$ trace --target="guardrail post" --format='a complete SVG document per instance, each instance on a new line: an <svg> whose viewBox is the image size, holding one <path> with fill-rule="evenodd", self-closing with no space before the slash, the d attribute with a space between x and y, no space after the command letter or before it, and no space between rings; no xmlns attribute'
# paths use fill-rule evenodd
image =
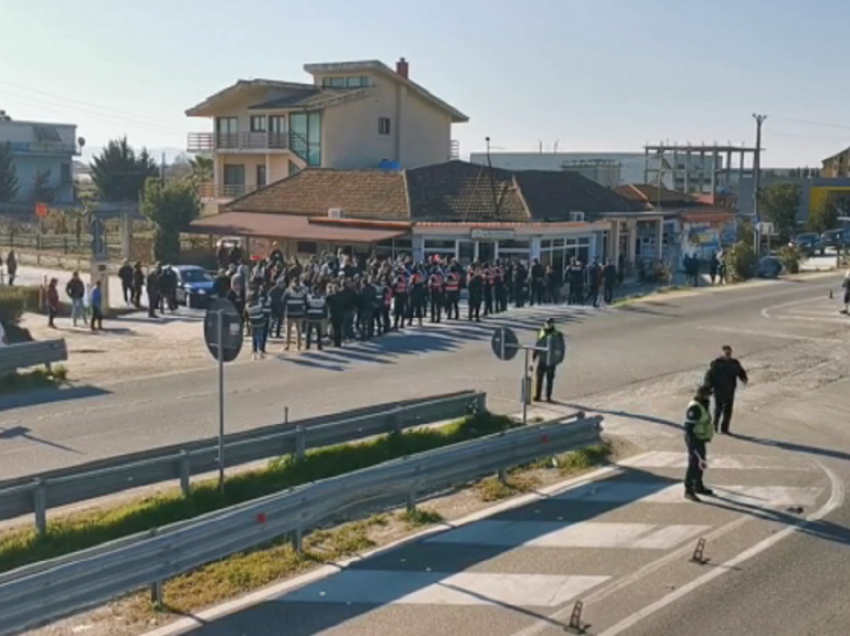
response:
<svg viewBox="0 0 850 636"><path fill-rule="evenodd" d="M505 484L507 480L506 469L502 468L498 470L497 475L498 479L501 483Z"/></svg>
<svg viewBox="0 0 850 636"><path fill-rule="evenodd" d="M43 480L40 479L36 481L36 487L34 491L34 500L35 522L38 533L41 537L47 533L47 519L46 515L47 509L47 497L46 486Z"/></svg>
<svg viewBox="0 0 850 636"><path fill-rule="evenodd" d="M179 460L178 458L181 490L185 498L189 496L191 491L190 476L190 470L189 453L185 450L181 450Z"/></svg>
<svg viewBox="0 0 850 636"><path fill-rule="evenodd" d="M302 425L298 425L296 428L296 459L299 463L304 460L306 449L306 428Z"/></svg>
<svg viewBox="0 0 850 636"><path fill-rule="evenodd" d="M151 583L150 588L150 601L155 610L159 611L163 609L163 583L160 581Z"/></svg>
<svg viewBox="0 0 850 636"><path fill-rule="evenodd" d="M474 415L480 415L486 412L486 393L480 392L475 396L474 409Z"/></svg>
<svg viewBox="0 0 850 636"><path fill-rule="evenodd" d="M403 428L403 421L404 407L397 407L393 413L392 418L392 433L397 435L402 433Z"/></svg>

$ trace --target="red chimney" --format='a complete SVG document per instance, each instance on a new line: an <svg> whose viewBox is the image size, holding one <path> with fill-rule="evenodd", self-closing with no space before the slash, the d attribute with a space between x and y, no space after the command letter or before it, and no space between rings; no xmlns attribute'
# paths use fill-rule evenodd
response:
<svg viewBox="0 0 850 636"><path fill-rule="evenodd" d="M409 65L405 58L401 57L396 64L396 70L397 74L407 79L409 78Z"/></svg>

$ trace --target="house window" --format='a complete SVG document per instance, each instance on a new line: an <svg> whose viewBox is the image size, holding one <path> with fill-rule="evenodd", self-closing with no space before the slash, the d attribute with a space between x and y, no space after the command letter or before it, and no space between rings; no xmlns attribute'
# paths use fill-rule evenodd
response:
<svg viewBox="0 0 850 636"><path fill-rule="evenodd" d="M267 183L267 174L265 165L256 165L256 185L259 187L264 187Z"/></svg>
<svg viewBox="0 0 850 636"><path fill-rule="evenodd" d="M250 130L255 133L260 132L266 132L267 128L267 119L265 115L253 115L250 119Z"/></svg>
<svg viewBox="0 0 850 636"><path fill-rule="evenodd" d="M322 133L320 112L314 113L295 113L291 115L290 141L290 148L311 166L321 166L321 137Z"/></svg>
<svg viewBox="0 0 850 636"><path fill-rule="evenodd" d="M322 79L322 87L339 88L344 88L346 85L346 77L326 77Z"/></svg>
<svg viewBox="0 0 850 636"><path fill-rule="evenodd" d="M384 135L389 135L391 132L391 122L390 118L384 117L380 117L378 123L378 130L379 134Z"/></svg>
<svg viewBox="0 0 850 636"><path fill-rule="evenodd" d="M362 76L360 77L350 77L346 78L346 86L351 88L369 87L369 78L366 76Z"/></svg>
<svg viewBox="0 0 850 636"><path fill-rule="evenodd" d="M235 148L238 144L238 118L234 117L218 117L216 120L216 148Z"/></svg>
<svg viewBox="0 0 850 636"><path fill-rule="evenodd" d="M297 241L296 248L297 253L302 254L318 254L318 247L316 242Z"/></svg>

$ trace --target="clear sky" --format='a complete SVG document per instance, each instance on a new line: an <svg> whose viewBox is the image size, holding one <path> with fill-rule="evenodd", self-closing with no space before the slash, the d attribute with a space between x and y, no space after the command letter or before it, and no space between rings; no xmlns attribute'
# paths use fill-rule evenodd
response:
<svg viewBox="0 0 850 636"><path fill-rule="evenodd" d="M488 134L496 150L537 150L540 140L550 152L556 139L560 150L640 150L646 141L754 143L753 112L766 113L764 166L818 165L821 159L850 145L850 87L846 38L850 17L850 1L833 0L403 0L0 0L0 107L16 118L76 123L91 147L125 133L135 146L183 148L188 131L211 129L208 121L186 118L183 111L240 78L262 77L308 82L303 63L377 58L392 66L400 55L409 59L411 78L470 116L470 123L454 128L463 154L483 149Z"/></svg>

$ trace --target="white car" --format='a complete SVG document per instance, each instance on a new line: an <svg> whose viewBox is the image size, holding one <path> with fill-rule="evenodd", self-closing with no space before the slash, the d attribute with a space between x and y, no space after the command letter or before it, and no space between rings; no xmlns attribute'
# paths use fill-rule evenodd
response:
<svg viewBox="0 0 850 636"><path fill-rule="evenodd" d="M5 328L3 326L2 322L0 322L0 347L4 347L8 345L8 339L5 332Z"/></svg>

